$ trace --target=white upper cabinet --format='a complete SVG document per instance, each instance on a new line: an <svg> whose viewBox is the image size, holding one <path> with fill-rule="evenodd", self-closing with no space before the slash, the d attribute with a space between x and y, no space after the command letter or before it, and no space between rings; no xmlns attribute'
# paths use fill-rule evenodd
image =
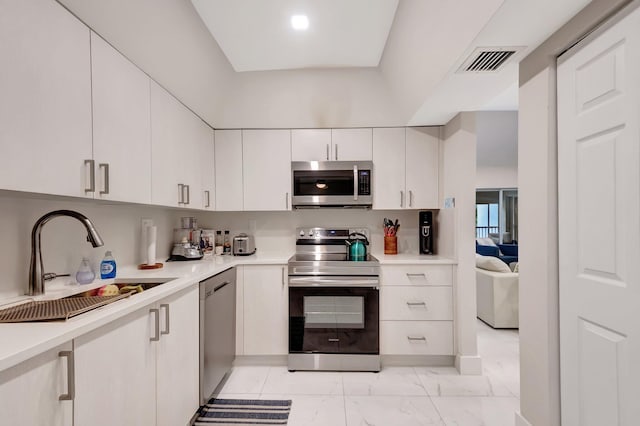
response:
<svg viewBox="0 0 640 426"><path fill-rule="evenodd" d="M326 161L331 159L331 129L291 129L291 155L292 161Z"/></svg>
<svg viewBox="0 0 640 426"><path fill-rule="evenodd" d="M215 208L219 211L239 211L243 210L243 167L242 130L215 130L215 185L216 201Z"/></svg>
<svg viewBox="0 0 640 426"><path fill-rule="evenodd" d="M201 175L202 189L202 208L206 210L214 210L216 205L215 194L215 158L214 135L214 130L205 125L207 129L205 136L204 132L200 142L201 145L200 150L201 154L199 158L200 162L199 167Z"/></svg>
<svg viewBox="0 0 640 426"><path fill-rule="evenodd" d="M291 210L290 200L291 182L291 130L242 130L243 168L244 210L268 211L273 210Z"/></svg>
<svg viewBox="0 0 640 426"><path fill-rule="evenodd" d="M204 207L202 192L202 180L199 169L200 165L201 148L210 138L210 128L183 105L156 83L152 81L151 86L152 170L152 203L168 206L176 206L200 209Z"/></svg>
<svg viewBox="0 0 640 426"><path fill-rule="evenodd" d="M434 127L406 128L406 188L408 197L407 208L424 209L437 209L439 205L439 127Z"/></svg>
<svg viewBox="0 0 640 426"><path fill-rule="evenodd" d="M355 128L353 129L332 129L332 155L330 159L344 161L372 161L372 128Z"/></svg>
<svg viewBox="0 0 640 426"><path fill-rule="evenodd" d="M373 193L374 197L373 206L374 209L399 209L404 208L406 204L405 177L405 128L373 128L373 160L374 164L373 177Z"/></svg>
<svg viewBox="0 0 640 426"><path fill-rule="evenodd" d="M437 209L439 205L438 179L439 161L439 136L438 128L425 127L421 128L373 128L374 194L373 209Z"/></svg>
<svg viewBox="0 0 640 426"><path fill-rule="evenodd" d="M330 160L351 161L361 161L372 160L372 128L357 128L355 129L295 129L291 130L291 151L292 161L326 161Z"/></svg>
<svg viewBox="0 0 640 426"><path fill-rule="evenodd" d="M95 198L144 203L151 203L151 138L149 77L145 74L97 35L91 32L91 53L93 117L93 156L95 163L96 183Z"/></svg>
<svg viewBox="0 0 640 426"><path fill-rule="evenodd" d="M90 30L54 0L38 1L3 1L0 7L0 148L0 188L14 190L72 196L86 196L85 188L89 189L89 176L83 162L92 158L90 49Z"/></svg>

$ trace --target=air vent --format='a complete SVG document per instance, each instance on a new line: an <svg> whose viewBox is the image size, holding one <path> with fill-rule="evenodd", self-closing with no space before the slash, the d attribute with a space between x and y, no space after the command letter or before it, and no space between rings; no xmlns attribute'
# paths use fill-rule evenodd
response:
<svg viewBox="0 0 640 426"><path fill-rule="evenodd" d="M483 72L496 72L506 63L519 51L523 49L523 47L490 47L488 48L477 48L467 59L458 70L458 72L470 72L474 73Z"/></svg>

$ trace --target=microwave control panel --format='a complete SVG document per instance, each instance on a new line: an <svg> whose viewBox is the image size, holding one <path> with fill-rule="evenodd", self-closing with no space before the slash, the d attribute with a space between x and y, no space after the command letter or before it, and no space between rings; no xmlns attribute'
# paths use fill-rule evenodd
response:
<svg viewBox="0 0 640 426"><path fill-rule="evenodd" d="M371 174L370 170L358 170L358 195L371 195Z"/></svg>

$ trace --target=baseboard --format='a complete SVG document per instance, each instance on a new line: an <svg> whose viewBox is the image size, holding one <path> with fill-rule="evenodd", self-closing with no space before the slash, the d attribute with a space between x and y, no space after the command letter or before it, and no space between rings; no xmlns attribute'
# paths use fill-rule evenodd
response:
<svg viewBox="0 0 640 426"><path fill-rule="evenodd" d="M461 375L482 375L482 364L480 356L474 356L456 355L455 365Z"/></svg>
<svg viewBox="0 0 640 426"><path fill-rule="evenodd" d="M233 365L236 366L287 366L287 355L259 355L255 356L245 355L237 355L234 361Z"/></svg>
<svg viewBox="0 0 640 426"><path fill-rule="evenodd" d="M428 367L443 367L454 366L455 362L455 358L453 356L443 355L381 355L381 363L383 367L400 366L414 367L419 367L423 366Z"/></svg>
<svg viewBox="0 0 640 426"><path fill-rule="evenodd" d="M515 415L515 426L531 426L533 425L529 422L523 417L522 416L520 412L516 412Z"/></svg>

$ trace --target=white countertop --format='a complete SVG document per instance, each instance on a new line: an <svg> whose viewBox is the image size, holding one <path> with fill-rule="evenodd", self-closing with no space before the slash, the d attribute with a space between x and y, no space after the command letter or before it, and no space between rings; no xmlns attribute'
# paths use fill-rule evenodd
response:
<svg viewBox="0 0 640 426"><path fill-rule="evenodd" d="M64 321L0 324L0 371L4 370L88 332L189 287L205 279L238 265L263 264L285 265L292 254L279 252L269 253L259 252L250 256L208 256L199 261L177 262L166 262L163 268L154 270L140 270L135 266L118 266L116 279L104 280L95 280L92 284L80 285L73 283L69 277L58 278L46 284L45 295L31 298L26 296L10 300L0 301L3 304L29 299L38 300L56 299L103 286L114 282L125 283L169 281L162 285ZM383 264L456 264L454 260L443 257L414 254L385 255L372 253Z"/></svg>

